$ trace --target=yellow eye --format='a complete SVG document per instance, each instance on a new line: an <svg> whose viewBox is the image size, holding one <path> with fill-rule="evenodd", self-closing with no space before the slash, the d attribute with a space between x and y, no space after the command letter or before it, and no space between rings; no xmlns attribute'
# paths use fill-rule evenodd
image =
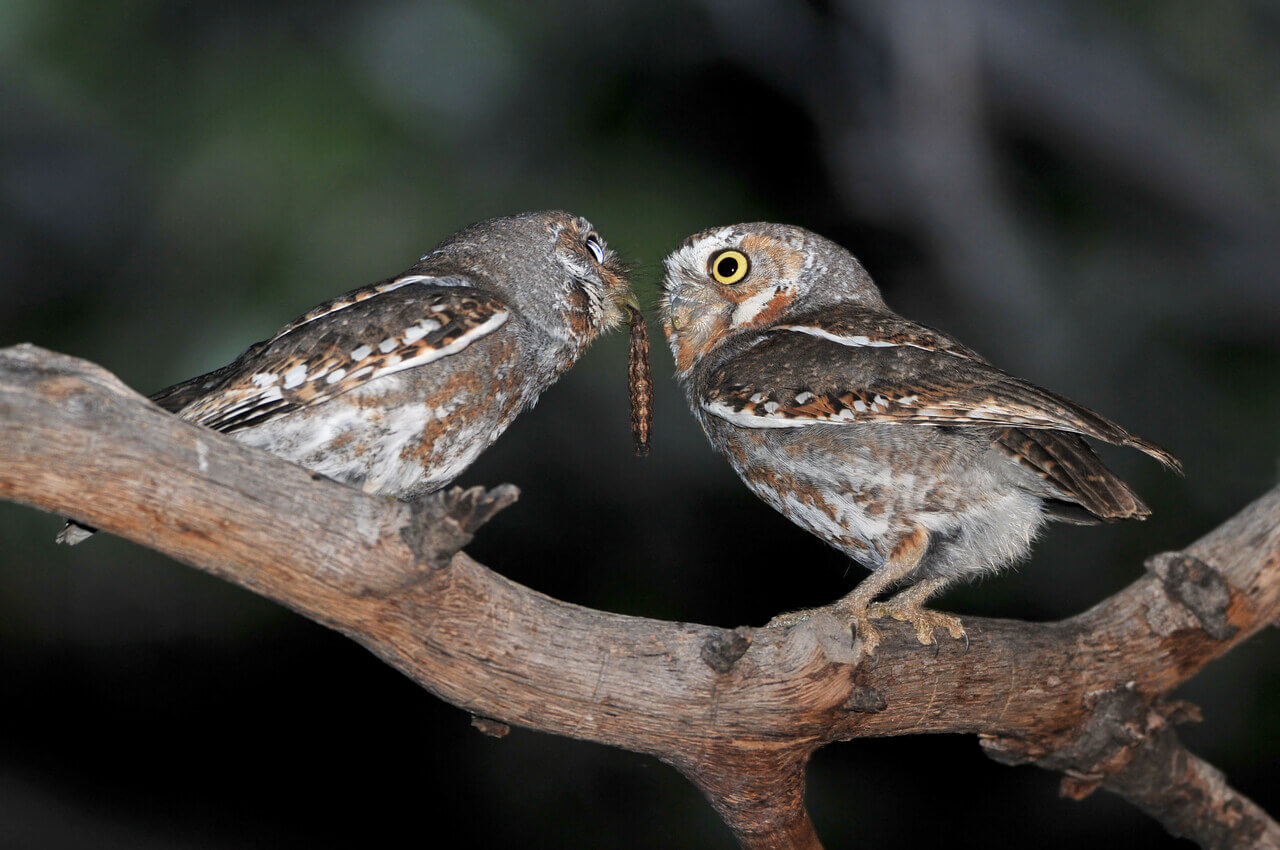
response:
<svg viewBox="0 0 1280 850"><path fill-rule="evenodd" d="M709 264L710 275L718 282L727 285L735 284L743 279L749 271L749 262L747 256L739 251L730 249L719 252L712 257Z"/></svg>

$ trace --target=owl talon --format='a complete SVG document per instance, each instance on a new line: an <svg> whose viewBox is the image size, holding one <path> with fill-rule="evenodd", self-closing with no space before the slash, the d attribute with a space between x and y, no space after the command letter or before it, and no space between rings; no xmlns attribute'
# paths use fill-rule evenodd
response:
<svg viewBox="0 0 1280 850"><path fill-rule="evenodd" d="M866 655L875 655L878 647L881 642L881 630L870 623L872 617L868 612L860 616L854 615L852 624L855 638L861 638L863 651Z"/></svg>
<svg viewBox="0 0 1280 850"><path fill-rule="evenodd" d="M777 615L766 624L765 628L789 628L807 621L820 612L825 611L848 620L850 627L850 636L853 641L861 637L864 654L873 656L881 641L881 631L870 623L871 617L864 612L843 607L837 604L823 608L801 609Z"/></svg>
<svg viewBox="0 0 1280 850"><path fill-rule="evenodd" d="M896 620L909 623L915 627L917 640L923 645L937 645L935 631L944 628L953 639L964 639L968 649L968 637L961 620L953 615L921 608L915 600L896 597L884 602L874 603L868 607L868 617L876 619L890 617Z"/></svg>

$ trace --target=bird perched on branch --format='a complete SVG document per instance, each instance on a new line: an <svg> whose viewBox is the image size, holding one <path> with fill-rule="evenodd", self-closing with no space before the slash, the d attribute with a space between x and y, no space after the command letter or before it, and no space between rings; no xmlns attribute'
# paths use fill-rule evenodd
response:
<svg viewBox="0 0 1280 850"><path fill-rule="evenodd" d="M936 628L964 638L959 618L921 608L926 599L954 581L1002 568L1026 555L1037 532L1048 519L1080 523L1146 518L1150 511L1133 491L1101 463L1081 435L1139 449L1177 471L1179 464L1170 454L1081 405L997 369L957 341L892 313L859 261L839 245L798 227L755 222L705 231L691 237L665 259L663 320L681 384L705 433L755 495L873 572L831 609L851 620L869 653L881 640L872 620L889 616L912 623L921 644L934 643ZM877 596L900 582L910 585L887 601L875 602ZM775 618L775 624L795 623L813 612L803 611Z"/></svg>
<svg viewBox="0 0 1280 850"><path fill-rule="evenodd" d="M567 369L599 334L619 324L636 303L621 262L588 221L558 210L484 220L449 237L407 271L318 305L224 367L160 391L151 400L185 420L214 429L369 493L411 499L441 488L454 479ZM72 545L90 536L92 530L70 521L57 539Z"/></svg>

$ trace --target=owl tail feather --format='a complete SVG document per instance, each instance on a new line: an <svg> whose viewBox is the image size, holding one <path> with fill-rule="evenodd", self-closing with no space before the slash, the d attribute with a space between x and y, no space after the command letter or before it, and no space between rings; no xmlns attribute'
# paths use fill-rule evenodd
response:
<svg viewBox="0 0 1280 850"><path fill-rule="evenodd" d="M1109 522L1124 519L1145 519L1151 512L1138 495L1113 473L1105 467L1082 437L1066 432L1035 429L1006 429L997 436L996 445L1020 464L1034 472L1059 495L1045 507L1051 517L1069 522L1082 523L1082 511L1100 520ZM1078 510L1069 509L1069 505L1078 506Z"/></svg>
<svg viewBox="0 0 1280 850"><path fill-rule="evenodd" d="M1182 475L1183 471L1181 462L1169 452L1156 444L1131 434L1122 443L1122 445L1138 449L1161 463L1175 473Z"/></svg>

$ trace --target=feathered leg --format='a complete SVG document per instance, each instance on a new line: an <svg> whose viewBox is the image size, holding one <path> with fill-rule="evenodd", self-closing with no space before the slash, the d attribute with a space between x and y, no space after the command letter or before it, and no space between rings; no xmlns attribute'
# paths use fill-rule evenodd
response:
<svg viewBox="0 0 1280 850"><path fill-rule="evenodd" d="M916 630L917 638L922 645L936 644L935 631L940 628L945 629L953 639L968 638L959 617L922 608L924 601L949 583L949 579L941 576L920 582L902 591L884 602L876 602L868 606L866 617L873 619L888 617L912 624Z"/></svg>
<svg viewBox="0 0 1280 850"><path fill-rule="evenodd" d="M881 641L880 630L871 624L871 620L889 617L910 623L916 628L917 640L926 645L935 643L934 631L942 627L955 639L966 637L960 619L951 615L925 610L921 607L926 599L941 588L947 581L940 578L928 579L905 590L883 603L873 602L877 596L903 579L916 569L928 548L928 532L919 527L894 547L884 564L861 582L854 590L825 608L838 616L847 617L861 639L866 653L874 653ZM788 626L804 621L821 609L806 609L779 615L770 621L768 626Z"/></svg>
<svg viewBox="0 0 1280 850"><path fill-rule="evenodd" d="M918 566L928 547L928 535L924 528L918 527L895 546L882 566L865 579L851 592L831 605L832 610L848 618L862 640L865 652L873 654L881 641L880 631L871 624L871 620L885 615L874 610L873 601L882 592L908 576Z"/></svg>

